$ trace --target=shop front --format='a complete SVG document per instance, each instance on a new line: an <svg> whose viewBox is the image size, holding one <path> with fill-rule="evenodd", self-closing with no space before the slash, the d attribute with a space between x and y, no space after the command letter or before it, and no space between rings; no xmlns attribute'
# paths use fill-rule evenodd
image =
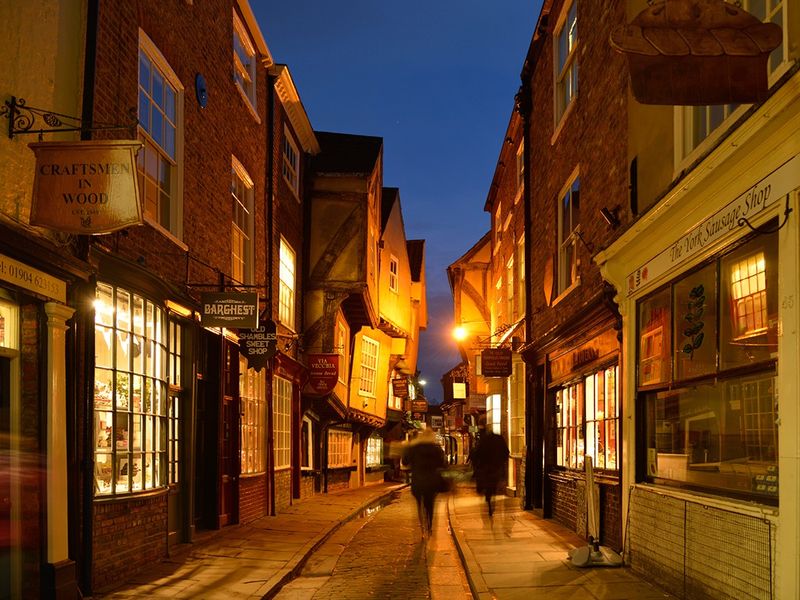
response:
<svg viewBox="0 0 800 600"><path fill-rule="evenodd" d="M800 505L798 501L798 381L799 270L800 227L796 208L800 181L799 141L776 132L797 131L798 113L775 105L751 117L760 127L742 127L661 200L656 207L596 258L606 279L616 286L623 319L625 361L620 379L624 396L636 400L625 403L623 446L626 450L622 479L627 492L621 500L627 518L626 545L632 566L678 596L711 598L734 597L790 598L800 593L800 569L797 564Z"/></svg>
<svg viewBox="0 0 800 600"><path fill-rule="evenodd" d="M69 428L74 424L71 399L73 354L70 350L75 339L72 318L75 310L68 305L75 285L89 276L85 264L58 255L56 248L0 225L0 380L0 597L74 597L78 594L76 564L69 544L78 522L70 511L72 504L69 475L74 469L75 461Z"/></svg>
<svg viewBox="0 0 800 600"><path fill-rule="evenodd" d="M549 375L547 385L547 409L546 484L545 509L553 518L584 537L598 534L603 544L616 550L622 549L622 528L620 470L620 432L619 343L610 313L595 312L595 321L585 324L584 335L564 339L549 350L547 360ZM590 459L593 470L593 478L596 491L594 496L599 498L599 532L589 532L587 497L587 464Z"/></svg>

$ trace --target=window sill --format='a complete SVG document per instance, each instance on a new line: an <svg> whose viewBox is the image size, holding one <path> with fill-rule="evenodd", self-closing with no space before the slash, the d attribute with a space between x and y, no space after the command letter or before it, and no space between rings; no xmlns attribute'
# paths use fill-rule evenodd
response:
<svg viewBox="0 0 800 600"><path fill-rule="evenodd" d="M558 295L552 302L551 307L554 307L561 302L578 287L580 286L581 282L581 278L577 277L575 281L567 288Z"/></svg>
<svg viewBox="0 0 800 600"><path fill-rule="evenodd" d="M95 495L93 499L95 502L104 503L121 503L131 501L136 501L166 495L170 492L168 485L155 489L123 493L115 495Z"/></svg>
<svg viewBox="0 0 800 600"><path fill-rule="evenodd" d="M358 468L354 465L350 466L331 466L327 467L328 472L329 471L340 471L344 472L346 471L355 472Z"/></svg>
<svg viewBox="0 0 800 600"><path fill-rule="evenodd" d="M254 478L261 477L265 476L266 472L264 471L258 471L260 472L246 473L241 473L240 475L240 479L249 479Z"/></svg>
<svg viewBox="0 0 800 600"><path fill-rule="evenodd" d="M377 465L373 466L369 466L365 468L366 473L380 472L384 472L392 470L392 465Z"/></svg>
<svg viewBox="0 0 800 600"><path fill-rule="evenodd" d="M179 247L184 251L188 251L189 249L188 245L181 240L174 234L169 231L156 221L150 217L144 216L144 223L149 226L157 232Z"/></svg>

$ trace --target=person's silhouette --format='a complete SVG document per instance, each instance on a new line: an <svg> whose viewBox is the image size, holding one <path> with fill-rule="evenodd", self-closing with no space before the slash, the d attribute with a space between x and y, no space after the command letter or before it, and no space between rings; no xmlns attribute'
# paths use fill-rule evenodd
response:
<svg viewBox="0 0 800 600"><path fill-rule="evenodd" d="M443 487L443 479L441 471L446 465L443 450L436 441L434 432L429 429L425 429L413 440L408 445L403 456L403 462L409 467L411 475L411 491L417 502L418 515L423 537L431 533L435 498L437 494Z"/></svg>
<svg viewBox="0 0 800 600"><path fill-rule="evenodd" d="M493 516L494 508L493 499L499 485L505 478L505 473L508 464L509 450L503 437L486 428L485 423L481 423L477 443L470 457L475 477L477 493L483 494L488 508L489 516Z"/></svg>

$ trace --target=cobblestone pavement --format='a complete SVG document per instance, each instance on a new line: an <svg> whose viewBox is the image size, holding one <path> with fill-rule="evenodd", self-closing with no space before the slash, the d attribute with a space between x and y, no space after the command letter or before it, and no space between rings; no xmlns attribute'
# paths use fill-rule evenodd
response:
<svg viewBox="0 0 800 600"><path fill-rule="evenodd" d="M415 501L407 489L399 498L367 518L356 520L344 525L310 557L303 569L300 577L288 584L275 596L276 600L312 600L333 599L342 600L370 598L393 600L418 599L445 600L464 600L472 598L466 578L449 531L444 501L437 502L434 531L429 539L423 539L417 519Z"/></svg>

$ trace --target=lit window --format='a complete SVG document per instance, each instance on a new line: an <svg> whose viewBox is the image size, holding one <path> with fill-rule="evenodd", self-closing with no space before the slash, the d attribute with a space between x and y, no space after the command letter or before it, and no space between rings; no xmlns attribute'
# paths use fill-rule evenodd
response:
<svg viewBox="0 0 800 600"><path fill-rule="evenodd" d="M180 205L178 197L179 181L178 139L181 132L180 111L183 89L178 78L149 39L142 32L140 36L138 92L138 138L144 145L137 155L137 173L144 216L174 235L180 237Z"/></svg>
<svg viewBox="0 0 800 600"><path fill-rule="evenodd" d="M617 469L618 394L617 382L618 366L613 366L597 372L584 379L586 406L586 455L592 457L594 467L601 469Z"/></svg>
<svg viewBox="0 0 800 600"><path fill-rule="evenodd" d="M577 0L573 0L567 7L564 20L560 24L555 34L555 53L556 63L555 67L556 111L556 124L560 121L566 110L577 94L578 87L577 34Z"/></svg>
<svg viewBox="0 0 800 600"><path fill-rule="evenodd" d="M178 481L178 401L181 389L169 386L168 373L180 371L180 348L168 348L169 341L177 345L181 329L169 328L165 311L154 303L125 289L99 283L96 288L95 311L94 443L95 447L95 493L99 496L109 496L149 490L165 486L171 481Z"/></svg>
<svg viewBox="0 0 800 600"><path fill-rule="evenodd" d="M514 309L514 260L513 255L508 261L506 265L506 289L507 311L507 321L513 321L516 317Z"/></svg>
<svg viewBox="0 0 800 600"><path fill-rule="evenodd" d="M556 458L556 465L574 469L582 469L584 464L584 441L582 433L582 428L584 407L583 388L581 384L574 384L563 388L557 391L555 412L556 418L556 439L557 443Z"/></svg>
<svg viewBox="0 0 800 600"><path fill-rule="evenodd" d="M763 333L767 328L766 266L764 253L760 252L733 264L731 271L731 294L733 301L733 316L735 323L735 337L746 337Z"/></svg>
<svg viewBox="0 0 800 600"><path fill-rule="evenodd" d="M301 427L300 452L300 463L301 469L314 469L314 454L313 449L314 445L313 432L314 429L312 420L308 417L304 415Z"/></svg>
<svg viewBox="0 0 800 600"><path fill-rule="evenodd" d="M338 372L338 378L341 383L346 384L345 374L349 369L348 357L349 343L349 337L347 323L340 317L338 317L336 328L336 346L335 351L339 354L340 362Z"/></svg>
<svg viewBox="0 0 800 600"><path fill-rule="evenodd" d="M253 271L253 182L242 165L236 158L232 156L232 180L231 184L232 206L231 241L231 277L235 282L247 284L252 282Z"/></svg>
<svg viewBox="0 0 800 600"><path fill-rule="evenodd" d="M383 439L377 435L372 435L367 441L366 464L367 467L373 467L383 465Z"/></svg>
<svg viewBox="0 0 800 600"><path fill-rule="evenodd" d="M288 129L284 127L283 150L283 158L282 171L284 179L296 196L299 198L299 155L297 147Z"/></svg>
<svg viewBox="0 0 800 600"><path fill-rule="evenodd" d="M502 413L501 400L501 396L498 394L493 394L486 397L486 429L496 434L501 434L501 417Z"/></svg>
<svg viewBox="0 0 800 600"><path fill-rule="evenodd" d="M348 431L330 429L328 432L328 456L327 463L329 468L346 467L351 466L352 433Z"/></svg>
<svg viewBox="0 0 800 600"><path fill-rule="evenodd" d="M392 255L390 259L389 270L389 289L396 293L399 291L398 276L398 270L399 266L398 259Z"/></svg>
<svg viewBox="0 0 800 600"><path fill-rule="evenodd" d="M524 158L524 148L522 143L520 143L516 157L516 191L517 197L520 197L524 186L524 173L525 169Z"/></svg>
<svg viewBox="0 0 800 600"><path fill-rule="evenodd" d="M512 370L512 375L509 382L510 386L509 417L509 448L511 453L520 455L525 447L525 368L523 362L514 362Z"/></svg>
<svg viewBox="0 0 800 600"><path fill-rule="evenodd" d="M522 234L519 239L517 245L517 261L518 279L517 291L519 311L520 313L524 313L526 306L526 295L525 272L525 251L524 234Z"/></svg>
<svg viewBox="0 0 800 600"><path fill-rule="evenodd" d="M181 373L182 343L182 326L177 322L169 321L168 334L168 371L169 393L167 411L167 445L168 473L167 477L170 484L178 484L180 477L179 449L180 439L180 421Z"/></svg>
<svg viewBox="0 0 800 600"><path fill-rule="evenodd" d="M561 194L558 207L558 245L559 249L558 262L558 293L561 294L577 281L578 275L577 243L580 214L580 186L579 181L577 177Z"/></svg>
<svg viewBox="0 0 800 600"><path fill-rule="evenodd" d="M291 329L294 329L295 323L295 277L296 257L293 250L284 239L281 239L280 246L280 267L279 278L280 282L279 299L279 319L282 324Z"/></svg>
<svg viewBox="0 0 800 600"><path fill-rule="evenodd" d="M265 370L258 371L248 367L246 359L240 355L239 360L239 385L241 420L241 472L245 474L252 473L260 473L265 471L265 451L266 397Z"/></svg>
<svg viewBox="0 0 800 600"><path fill-rule="evenodd" d="M234 78L238 87L253 108L256 109L256 52L247 30L238 15L234 12L233 17L233 50Z"/></svg>
<svg viewBox="0 0 800 600"><path fill-rule="evenodd" d="M379 348L379 343L367 337L362 337L362 353L360 370L361 378L360 377L359 391L364 395L374 396L376 383Z"/></svg>
<svg viewBox="0 0 800 600"><path fill-rule="evenodd" d="M291 408L292 386L291 382L278 376L273 376L273 423L274 463L275 469L289 468L291 463Z"/></svg>

